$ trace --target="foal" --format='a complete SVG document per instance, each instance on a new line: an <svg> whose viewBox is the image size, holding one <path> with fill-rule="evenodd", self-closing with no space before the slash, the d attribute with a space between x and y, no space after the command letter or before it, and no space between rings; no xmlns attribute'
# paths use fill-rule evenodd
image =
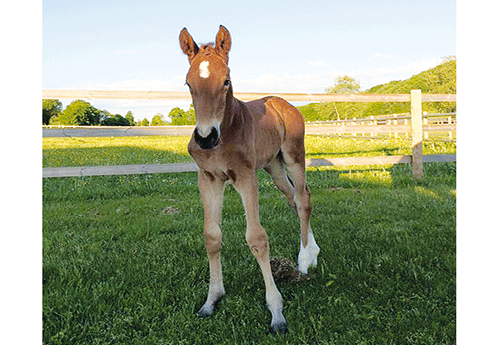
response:
<svg viewBox="0 0 500 345"><path fill-rule="evenodd" d="M304 123L301 112L279 97L267 97L249 102L242 102L234 98L228 65L228 56L231 46L231 38L227 29L221 25L217 34L215 45L209 44L198 47L185 27L180 34L180 47L188 57L190 66L186 79L192 98L196 114L196 127L188 146L188 151L199 167L198 184L204 207L204 235L210 270L210 282L207 300L198 313L202 317L211 316L215 304L224 294L220 255L221 241L221 213L225 183L232 183L242 199L246 213L246 240L262 271L266 289L266 300L272 315L271 327L273 332L286 332L286 321L282 314L283 303L281 295L274 282L270 266L268 237L259 220L258 183L255 170L263 167L271 176L277 187L286 195L288 202L296 211L300 220L301 234L301 244L298 260L299 270L306 274L310 265L316 265L319 251L309 224L311 212L310 192L305 179Z"/></svg>

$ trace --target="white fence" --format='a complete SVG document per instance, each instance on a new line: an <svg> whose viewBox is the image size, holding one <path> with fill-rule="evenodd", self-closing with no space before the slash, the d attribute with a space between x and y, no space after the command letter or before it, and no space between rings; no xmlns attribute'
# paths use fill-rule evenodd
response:
<svg viewBox="0 0 500 345"><path fill-rule="evenodd" d="M235 98L246 101L259 98L264 96L275 95L290 101L323 102L411 102L411 116L402 118L407 123L397 129L399 118L388 119L386 123L394 125L393 131L407 133L411 128L412 150L412 156L357 157L354 157L350 160L336 161L340 158L316 160L308 160L308 166L327 165L387 164L408 163L413 163L413 175L415 179L423 179L423 162L431 160L435 158L424 159L422 152L422 142L424 134L423 124L428 125L429 117L422 118L422 102L456 102L456 94L422 94L420 90L412 90L410 94L299 94L281 93L271 94L249 93L234 93ZM78 90L43 90L42 99L94 99L98 98L113 99L147 99L151 100L168 99L191 99L189 92L128 91L100 91ZM161 167L156 167L152 170L151 166L138 165L138 166L66 168L43 168L43 177L68 176L83 176L85 170L95 170L95 174L127 174L161 172L167 172L171 168ZM347 130L347 126L356 127L354 133L368 133L374 136L382 131L378 120L371 123L367 119L361 126L357 126L357 120L350 124L341 125ZM448 132L456 131L456 115L447 114L447 126ZM442 161L456 160L456 155L435 156L437 160ZM181 168L175 167L174 171L194 171L192 165ZM308 134L313 134L310 125ZM431 128L427 127L427 133ZM99 173L99 169L104 170Z"/></svg>

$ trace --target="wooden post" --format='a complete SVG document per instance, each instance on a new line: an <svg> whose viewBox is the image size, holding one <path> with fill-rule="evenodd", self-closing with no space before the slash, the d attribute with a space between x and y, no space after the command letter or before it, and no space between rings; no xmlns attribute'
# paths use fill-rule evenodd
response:
<svg viewBox="0 0 500 345"><path fill-rule="evenodd" d="M421 90L411 90L411 116L412 138L412 153L413 175L414 179L419 179L420 181L423 177L423 162L422 139L422 113Z"/></svg>

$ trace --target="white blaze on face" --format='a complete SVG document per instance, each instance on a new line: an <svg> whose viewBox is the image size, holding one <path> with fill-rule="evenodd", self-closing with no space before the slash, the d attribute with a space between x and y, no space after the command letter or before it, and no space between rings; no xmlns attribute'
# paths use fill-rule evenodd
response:
<svg viewBox="0 0 500 345"><path fill-rule="evenodd" d="M210 76L210 72L208 68L209 64L209 62L208 61L204 61L200 63L199 67L200 73L200 77L203 78L207 78Z"/></svg>

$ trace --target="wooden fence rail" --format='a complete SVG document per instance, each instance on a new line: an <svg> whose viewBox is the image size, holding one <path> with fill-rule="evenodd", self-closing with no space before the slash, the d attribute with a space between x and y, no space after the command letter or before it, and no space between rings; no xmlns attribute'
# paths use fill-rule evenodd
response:
<svg viewBox="0 0 500 345"><path fill-rule="evenodd" d="M111 137L134 136L190 136L194 130L194 126L190 125L182 126L74 126L51 125L42 127L42 137ZM306 124L304 132L308 135L324 135L333 136L350 137L364 138L375 139L387 134L390 137L401 137L409 139L409 135L411 128L408 122L395 124L396 120L392 121L390 120L385 123L375 121L334 123L326 124ZM424 138L427 139L429 133L447 134L447 139L452 140L456 129L456 123L429 123L423 125Z"/></svg>
<svg viewBox="0 0 500 345"><path fill-rule="evenodd" d="M147 164L131 165L109 166L94 166L72 167L53 167L43 168L42 178L96 176L115 175L145 174L166 173L193 172L199 171L196 163L171 163L169 164ZM397 156L359 157L341 157L313 159L306 159L306 167L335 166L379 165L406 164L411 164L413 157L408 155L399 155ZM456 155L426 155L422 157L424 162L445 162L456 161Z"/></svg>
<svg viewBox="0 0 500 345"><path fill-rule="evenodd" d="M390 157L381 160L376 156L378 164L412 163L414 179L422 179L424 158L422 154L423 127L422 108L422 102L456 102L456 94L422 94L420 90L412 90L410 94L324 94L274 93L270 94L254 93L235 93L234 96L240 100L247 101L271 95L279 96L291 102L295 101L314 102L411 102L411 108L412 156ZM187 92L139 91L111 91L79 90L42 90L42 99L95 99L99 98L112 99L124 99L173 100L189 100L192 96ZM64 168L43 168L43 177L50 177L52 172L58 169L79 169L78 172L62 176L82 176L82 171L98 169L96 174L112 174L129 173L135 169L140 173L146 171L144 167L130 166L125 166L125 171L116 171L124 168L118 166L113 173L98 171L108 169L110 167ZM362 164L375 164L369 162L374 158L366 157L361 158L366 158ZM325 159L326 165L334 165L330 159ZM314 166L314 161L308 160L308 166ZM456 156L443 158L456 160ZM394 163L381 163L389 160ZM343 165L347 164L344 158ZM187 170L193 170L191 166ZM450 126L452 121L448 120ZM159 168L161 172L163 168Z"/></svg>
<svg viewBox="0 0 500 345"><path fill-rule="evenodd" d="M359 133L364 138L366 134L370 138L380 137L381 134L387 134L391 137L400 137L400 133L404 138L408 138L411 132L410 115L391 115L378 117L371 116L367 118L343 120L320 121L311 123L306 123L306 134L317 135L333 135L345 137L347 135L355 138ZM428 114L423 116L422 125L422 130L424 134L424 139L429 139L429 133L435 133L446 137L446 140L453 140L456 132L456 113L447 113L445 114Z"/></svg>
<svg viewBox="0 0 500 345"><path fill-rule="evenodd" d="M117 91L95 90L42 90L42 99L134 99L157 100L191 100L190 92L145 91ZM292 93L242 93L235 92L234 97L243 101L248 101L272 95L281 97L290 102L298 101L311 102L410 102L410 94L326 94ZM456 94L422 94L422 102L456 102Z"/></svg>

